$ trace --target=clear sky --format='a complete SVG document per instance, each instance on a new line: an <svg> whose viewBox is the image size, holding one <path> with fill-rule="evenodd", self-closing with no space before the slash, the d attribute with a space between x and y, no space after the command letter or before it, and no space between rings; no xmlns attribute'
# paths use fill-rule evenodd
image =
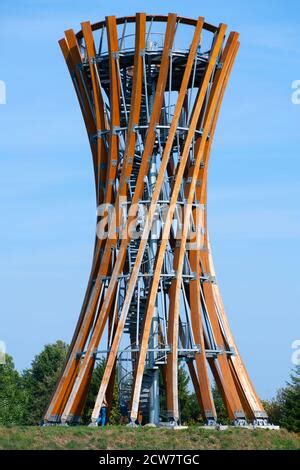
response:
<svg viewBox="0 0 300 470"><path fill-rule="evenodd" d="M217 273L231 326L252 379L263 399L272 396L277 388L283 385L291 368L291 343L299 338L300 194L300 105L291 104L292 82L300 78L300 1L294 0L163 1L33 0L0 0L0 79L7 84L7 104L0 106L0 199L1 203L0 254L0 339L5 342L19 369L28 367L33 357L45 344L59 339L70 340L81 305L90 268L95 226L95 203L91 155L81 114L66 66L57 43L66 28L79 29L81 20L95 22L110 14L122 16L141 11L152 13L166 13L172 11L185 16L205 16L208 22L216 24L222 21L241 34L241 46L225 97L213 147L209 183L209 226Z"/></svg>

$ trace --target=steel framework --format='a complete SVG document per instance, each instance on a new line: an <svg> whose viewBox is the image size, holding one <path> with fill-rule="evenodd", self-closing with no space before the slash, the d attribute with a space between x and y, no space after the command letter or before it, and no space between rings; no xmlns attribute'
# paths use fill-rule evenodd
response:
<svg viewBox="0 0 300 470"><path fill-rule="evenodd" d="M78 422L83 411L96 360L103 356L107 359L104 373L91 417L91 422L96 423L104 398L110 411L116 381L121 399L128 403L131 422L135 422L142 410L144 419L157 424L163 417L173 423L180 422L178 391L178 372L180 362L188 368L204 420L208 423L216 423L217 417L211 387L212 377L217 385L231 420L239 425L249 421L264 425L267 417L245 369L229 327L215 275L207 228L207 179L209 158L217 120L226 85L239 47L238 33L232 31L226 40L226 25L212 26L200 17L196 20L175 15L159 16L139 13L134 16L121 18L109 16L103 21L93 25L85 21L80 32L67 31L59 42L71 76L83 115L93 158L97 208L97 233L90 276L83 304L65 365L45 415L45 422L55 423ZM165 409L159 408L165 393Z"/></svg>

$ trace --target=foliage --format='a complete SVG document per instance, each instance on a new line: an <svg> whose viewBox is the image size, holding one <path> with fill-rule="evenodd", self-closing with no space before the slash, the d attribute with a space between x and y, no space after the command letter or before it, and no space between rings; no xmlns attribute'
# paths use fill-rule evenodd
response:
<svg viewBox="0 0 300 470"><path fill-rule="evenodd" d="M212 392L215 405L218 423L223 424L231 424L231 420L230 420L220 392L216 385L214 385L212 389Z"/></svg>
<svg viewBox="0 0 300 470"><path fill-rule="evenodd" d="M201 423L202 419L200 407L195 393L190 392L189 388L190 380L189 375L186 369L181 366L178 372L178 391L179 403L181 419L182 423L188 424L195 423Z"/></svg>
<svg viewBox="0 0 300 470"><path fill-rule="evenodd" d="M46 345L41 353L35 356L30 369L25 370L23 374L23 382L29 396L26 413L26 424L32 425L40 423L48 403L55 388L56 383L60 374L67 355L68 348L67 344L60 340L55 343Z"/></svg>
<svg viewBox="0 0 300 470"><path fill-rule="evenodd" d="M269 400L263 400L262 402L264 409L268 415L268 419L271 424L278 425L281 423L284 403L284 389L279 389L275 397Z"/></svg>
<svg viewBox="0 0 300 470"><path fill-rule="evenodd" d="M65 361L68 347L64 342L58 340L55 344L47 344L39 355L35 356L30 369L25 370L21 375L14 367L13 359L6 354L6 364L0 365L0 425L15 425L20 424L33 425L41 422L46 407L49 402L61 370ZM280 389L274 399L264 401L263 404L271 422L292 431L300 433L300 366L297 366L291 373L290 379L285 388ZM196 394L190 391L189 375L185 366L180 365L178 370L179 398L179 404L182 424L202 424L203 422ZM83 414L82 422L86 425L89 421L105 367L105 359L98 361L94 370ZM213 394L219 423L229 424L227 412L218 389L214 385ZM109 418L109 424L118 424L120 420L119 398L117 381L115 379L113 399L113 404ZM160 403L162 419L166 419L166 398L162 374L160 374Z"/></svg>
<svg viewBox="0 0 300 470"><path fill-rule="evenodd" d="M296 366L290 375L290 379L285 388L279 390L275 398L271 400L267 400L263 402L264 406L269 418L269 421L274 424L277 424L289 430L289 431L300 432L300 366Z"/></svg>
<svg viewBox="0 0 300 470"><path fill-rule="evenodd" d="M179 401L181 405L181 418L182 424L191 425L195 424L202 425L204 424L198 400L196 395L194 392L190 392L188 396L188 400L184 400L184 403L182 407L182 400L179 400Z"/></svg>
<svg viewBox="0 0 300 470"><path fill-rule="evenodd" d="M0 364L0 424L9 425L20 424L24 419L26 403L28 402L28 394L25 388L23 387L22 378L15 368L12 356L6 355L4 364Z"/></svg>
<svg viewBox="0 0 300 470"><path fill-rule="evenodd" d="M106 362L104 358L101 358L97 363L93 372L92 380L90 385L82 419L82 423L86 424L90 422L90 418L93 410L94 405L99 389L102 378L105 370ZM109 424L118 424L120 421L119 398L117 379L115 381L114 386L114 390L112 406L109 417ZM117 376L117 370L116 372L116 378Z"/></svg>
<svg viewBox="0 0 300 470"><path fill-rule="evenodd" d="M178 394L181 423L184 424L201 423L202 421L201 412L196 395L190 391L189 386L190 382L189 375L187 371L182 364L178 369ZM164 422L168 418L166 412L167 411L166 394L163 378L162 374L160 374L160 412L161 418Z"/></svg>
<svg viewBox="0 0 300 470"><path fill-rule="evenodd" d="M283 391L283 407L282 416L280 422L282 426L291 431L300 432L300 366L297 366L291 374L290 377L290 382L288 382L286 387Z"/></svg>
<svg viewBox="0 0 300 470"><path fill-rule="evenodd" d="M184 368L183 366L180 366L178 370L178 394L180 413L182 422L183 422L190 418L190 412L191 410L189 405L190 395L188 387L189 385L189 376L187 372Z"/></svg>

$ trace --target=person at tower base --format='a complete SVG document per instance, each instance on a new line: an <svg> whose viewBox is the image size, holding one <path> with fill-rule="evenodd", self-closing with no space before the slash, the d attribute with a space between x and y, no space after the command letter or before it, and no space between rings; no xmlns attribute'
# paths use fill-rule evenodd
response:
<svg viewBox="0 0 300 470"><path fill-rule="evenodd" d="M107 409L108 405L106 399L104 398L100 411L99 416L97 422L98 426L102 426L102 427L106 426L107 422Z"/></svg>
<svg viewBox="0 0 300 470"><path fill-rule="evenodd" d="M128 407L126 402L123 397L122 399L121 397L120 404L120 424L127 424L128 420Z"/></svg>

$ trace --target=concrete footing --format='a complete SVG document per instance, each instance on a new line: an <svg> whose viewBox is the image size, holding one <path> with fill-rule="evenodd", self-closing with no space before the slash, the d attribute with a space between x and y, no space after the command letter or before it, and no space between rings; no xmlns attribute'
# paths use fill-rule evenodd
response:
<svg viewBox="0 0 300 470"><path fill-rule="evenodd" d="M140 427L136 422L132 421L131 421L125 426L129 427L134 428Z"/></svg>

